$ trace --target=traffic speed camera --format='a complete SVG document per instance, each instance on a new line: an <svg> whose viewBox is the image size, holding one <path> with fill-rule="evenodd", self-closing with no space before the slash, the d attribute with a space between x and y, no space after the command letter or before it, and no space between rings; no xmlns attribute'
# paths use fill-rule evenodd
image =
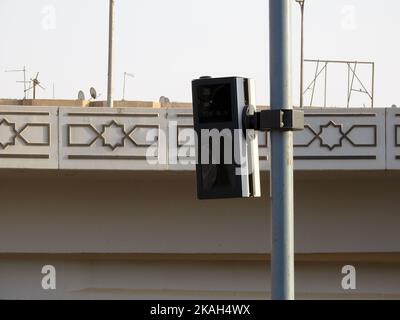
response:
<svg viewBox="0 0 400 320"><path fill-rule="evenodd" d="M254 130L244 130L243 113L251 114L256 112L254 82L253 80L239 77L217 78L204 77L192 82L194 121L194 126L196 134L196 151L197 163L196 167L198 199L206 199L256 197L260 196L260 184L258 146L258 136Z"/></svg>

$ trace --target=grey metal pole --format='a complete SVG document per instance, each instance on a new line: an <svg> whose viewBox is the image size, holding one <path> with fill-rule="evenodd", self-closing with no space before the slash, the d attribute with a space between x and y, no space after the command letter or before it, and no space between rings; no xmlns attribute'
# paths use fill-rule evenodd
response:
<svg viewBox="0 0 400 320"><path fill-rule="evenodd" d="M272 300L294 300L294 234L293 175L293 133L273 130L271 134L271 162L272 230L272 255L271 268L272 290ZM270 77L271 109L292 109L291 46L291 30L290 15L291 0L269 0L270 19Z"/></svg>
<svg viewBox="0 0 400 320"><path fill-rule="evenodd" d="M123 88L123 99L121 100L125 101L125 94L126 80L127 73L125 71L124 73Z"/></svg>
<svg viewBox="0 0 400 320"><path fill-rule="evenodd" d="M107 106L111 108L115 107L114 106L113 95L113 45L114 23L114 0L110 0L109 3L109 34L108 67L108 81L107 88L108 86L107 93Z"/></svg>
<svg viewBox="0 0 400 320"><path fill-rule="evenodd" d="M24 78L24 99L25 101L27 97L26 90L27 92L26 87L26 81L27 83L26 78L26 68L24 64L23 68Z"/></svg>
<svg viewBox="0 0 400 320"><path fill-rule="evenodd" d="M304 108L303 98L304 100L304 9L305 1L303 0L302 1L298 1L300 5L301 9L301 61L300 70L301 68L300 75L300 108Z"/></svg>
<svg viewBox="0 0 400 320"><path fill-rule="evenodd" d="M375 63L372 63L372 92L371 97L372 95L371 102L372 100L371 104L371 108L374 108L375 104L374 106L375 89Z"/></svg>

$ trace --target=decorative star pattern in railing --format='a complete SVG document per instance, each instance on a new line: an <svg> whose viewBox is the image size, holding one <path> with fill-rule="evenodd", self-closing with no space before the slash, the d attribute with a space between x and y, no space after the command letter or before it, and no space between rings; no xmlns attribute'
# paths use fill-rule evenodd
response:
<svg viewBox="0 0 400 320"><path fill-rule="evenodd" d="M0 168L92 169L105 170L194 170L195 155L192 110L176 108L168 109L134 108L114 109L100 108L82 109L78 108L28 107L2 106L0 110ZM295 168L299 170L400 170L400 112L395 109L341 109L306 109L306 130L294 134L295 156ZM261 168L266 171L269 167L269 140L267 134L259 133Z"/></svg>

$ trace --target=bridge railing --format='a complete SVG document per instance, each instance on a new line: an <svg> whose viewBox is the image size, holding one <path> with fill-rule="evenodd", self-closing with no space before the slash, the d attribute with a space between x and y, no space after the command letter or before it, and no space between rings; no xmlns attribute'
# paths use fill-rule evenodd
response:
<svg viewBox="0 0 400 320"><path fill-rule="evenodd" d="M110 109L106 108L30 107L0 106L0 168L8 169L113 170L194 170L195 151L192 112L191 108L124 108ZM305 108L306 130L294 133L295 151L295 170L400 170L400 110L393 108L369 108L355 109L333 108L326 109L316 108ZM269 171L269 134L259 134L261 169Z"/></svg>

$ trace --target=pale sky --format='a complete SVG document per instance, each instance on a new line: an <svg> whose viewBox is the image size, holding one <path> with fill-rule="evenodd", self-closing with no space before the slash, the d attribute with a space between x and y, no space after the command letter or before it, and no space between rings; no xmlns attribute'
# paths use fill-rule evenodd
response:
<svg viewBox="0 0 400 320"><path fill-rule="evenodd" d="M255 78L257 86L257 99L259 104L268 104L269 97L268 38L268 0L116 0L115 57L115 99L122 99L123 71L135 74L135 79L128 79L126 98L132 100L157 100L163 95L174 101L190 102L191 98L191 80L203 75L220 76L234 75ZM31 77L40 70L39 79L47 90L38 92L38 98L52 98L54 82L56 98L76 98L79 90L83 90L88 97L91 85L106 98L108 21L108 0L0 0L0 98L20 98L24 95L22 85L14 82L22 79L22 74L4 73L5 69L19 69L25 64ZM306 0L305 33L305 59L321 59L371 61L376 62L375 95L375 105L385 107L400 103L400 85L397 79L400 72L400 47L398 36L400 29L400 0ZM344 106L347 82L347 72L343 66L331 66L328 73L328 105ZM300 11L297 3L293 0L292 20L293 30L293 103L298 105L299 91ZM370 88L370 70L359 66L360 76ZM357 92L352 103L361 106L369 101ZM307 65L305 76L307 85L311 80L315 65ZM316 94L316 104L322 104L322 80ZM310 99L308 95L305 99L307 105ZM356 89L361 87L355 82Z"/></svg>

